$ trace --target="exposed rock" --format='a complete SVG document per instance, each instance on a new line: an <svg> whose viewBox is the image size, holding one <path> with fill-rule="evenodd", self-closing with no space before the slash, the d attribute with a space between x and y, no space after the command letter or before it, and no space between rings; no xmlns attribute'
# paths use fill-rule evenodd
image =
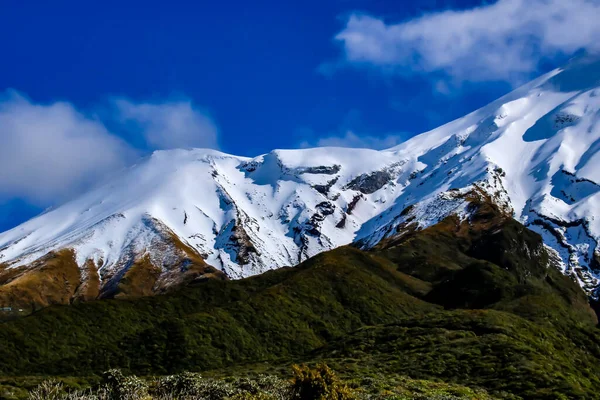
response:
<svg viewBox="0 0 600 400"><path fill-rule="evenodd" d="M598 247L594 252L593 254L592 261L590 266L593 270L598 271L600 271L600 250Z"/></svg>
<svg viewBox="0 0 600 400"><path fill-rule="evenodd" d="M413 205L409 205L405 209L404 208L400 214L401 217L407 216L413 209L414 211L415 206Z"/></svg>
<svg viewBox="0 0 600 400"><path fill-rule="evenodd" d="M330 215L334 213L335 209L335 204L334 206L331 202L325 201L318 204L317 203L316 209L324 216Z"/></svg>
<svg viewBox="0 0 600 400"><path fill-rule="evenodd" d="M327 196L329 192L333 185L337 182L339 178L337 177L327 182L327 184L323 185L317 185L311 186L317 191L325 196Z"/></svg>
<svg viewBox="0 0 600 400"><path fill-rule="evenodd" d="M556 113L554 120L554 127L557 129L577 122L580 118L580 117L570 114L562 112L557 114Z"/></svg>
<svg viewBox="0 0 600 400"><path fill-rule="evenodd" d="M358 203L363 197L362 195L356 195L348 205L346 210L346 214L351 215Z"/></svg>
<svg viewBox="0 0 600 400"><path fill-rule="evenodd" d="M322 222L324 221L327 216L332 215L335 211L335 207L331 202L325 201L316 205L317 212L313 214L309 220L306 224L308 228L307 231L308 234L314 236L320 236L321 234L320 230Z"/></svg>
<svg viewBox="0 0 600 400"><path fill-rule="evenodd" d="M329 166L322 166L302 168L298 169L299 174L317 174L334 175L341 171L341 166L336 164L337 165Z"/></svg>
<svg viewBox="0 0 600 400"><path fill-rule="evenodd" d="M201 276L207 276L218 279L226 279L225 275L206 263L198 252L175 235L170 229L157 219L148 216L143 219L143 224L140 228L149 233L151 241L148 247L134 241L124 250L121 258L109 269L102 269L100 272L102 284L100 288L99 298L124 297L136 297L162 293L169 290L173 290L194 280Z"/></svg>
<svg viewBox="0 0 600 400"><path fill-rule="evenodd" d="M245 230L242 224L241 225L238 220L231 228L232 234L230 237L231 240L237 249L237 259L242 266L249 263L251 254L258 254L257 250L251 240L250 237Z"/></svg>
<svg viewBox="0 0 600 400"><path fill-rule="evenodd" d="M359 191L364 194L372 194L380 189L392 180L392 175L387 171L377 171L367 174L363 174L355 178L349 183L346 186L346 188L354 190Z"/></svg>

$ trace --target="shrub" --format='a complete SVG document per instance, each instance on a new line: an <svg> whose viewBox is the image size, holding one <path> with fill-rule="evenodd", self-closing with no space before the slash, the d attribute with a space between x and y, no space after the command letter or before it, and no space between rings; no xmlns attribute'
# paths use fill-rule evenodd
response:
<svg viewBox="0 0 600 400"><path fill-rule="evenodd" d="M197 394L198 398L206 400L220 400L232 397L239 393L231 384L223 381L210 379L212 380L204 380L201 385Z"/></svg>
<svg viewBox="0 0 600 400"><path fill-rule="evenodd" d="M62 383L54 380L47 380L40 384L30 392L28 396L28 400L59 400L64 396Z"/></svg>
<svg viewBox="0 0 600 400"><path fill-rule="evenodd" d="M230 398L233 400L275 400L276 398L263 392L252 393L248 392L242 392Z"/></svg>
<svg viewBox="0 0 600 400"><path fill-rule="evenodd" d="M269 395L272 399L281 400L289 399L291 395L291 389L289 380L285 380L272 375L261 375L257 378L256 383L260 389L262 391Z"/></svg>
<svg viewBox="0 0 600 400"><path fill-rule="evenodd" d="M255 379L242 378L232 383L236 389L242 391L232 398L234 399L239 400L287 400L291 398L292 394L290 390L290 384L289 380L285 380L272 376L262 375Z"/></svg>
<svg viewBox="0 0 600 400"><path fill-rule="evenodd" d="M158 396L168 396L170 395L176 397L197 396L201 390L203 383L201 375L197 373L185 372L184 373L162 377L157 380L155 384L155 391Z"/></svg>
<svg viewBox="0 0 600 400"><path fill-rule="evenodd" d="M112 400L115 398L111 394L110 390L106 387L101 387L94 391L91 389L83 391L76 391L68 393L62 400Z"/></svg>
<svg viewBox="0 0 600 400"><path fill-rule="evenodd" d="M119 369L112 369L107 371L103 375L103 382L110 394L111 400L140 400L148 397L148 384L136 376L125 376Z"/></svg>
<svg viewBox="0 0 600 400"><path fill-rule="evenodd" d="M293 373L292 392L295 398L302 400L345 400L354 399L355 397L351 390L339 380L333 371L326 364L320 364L314 369L304 366L293 365Z"/></svg>
<svg viewBox="0 0 600 400"><path fill-rule="evenodd" d="M162 377L153 382L151 394L157 399L195 399L218 400L226 399L247 400L288 400L290 396L290 382L273 376L262 375L255 379L243 378L231 378L227 380L202 378L200 374L188 372Z"/></svg>

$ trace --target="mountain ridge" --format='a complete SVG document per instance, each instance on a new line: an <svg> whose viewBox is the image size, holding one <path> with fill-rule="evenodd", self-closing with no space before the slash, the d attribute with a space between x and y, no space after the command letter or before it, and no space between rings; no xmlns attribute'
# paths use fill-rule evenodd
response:
<svg viewBox="0 0 600 400"><path fill-rule="evenodd" d="M543 237L563 272L573 276L593 298L600 284L600 132L600 61L579 57L564 68L555 70L466 116L386 150L323 148L296 150L276 150L254 158L240 157L205 149L159 151L105 185L0 235L0 273L18 276L29 273L36 261L53 251L72 250L80 270L93 263L105 296L116 295L119 280L113 277L125 276L133 265L148 257L147 269L157 275L150 292L161 292L161 282L192 265L206 264L191 279L201 279L221 274L237 279L284 266L293 266L319 253L351 243L367 249L408 229L425 229L454 214L463 219L470 218L467 196L484 196ZM175 237L180 247L171 243Z"/></svg>

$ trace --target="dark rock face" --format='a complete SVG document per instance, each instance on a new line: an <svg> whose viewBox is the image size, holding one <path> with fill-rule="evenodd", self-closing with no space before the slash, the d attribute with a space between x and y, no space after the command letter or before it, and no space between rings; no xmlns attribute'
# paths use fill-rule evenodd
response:
<svg viewBox="0 0 600 400"><path fill-rule="evenodd" d="M597 271L600 270L600 252L597 251L593 254L591 267L595 270Z"/></svg>
<svg viewBox="0 0 600 400"><path fill-rule="evenodd" d="M319 212L324 216L330 215L334 213L335 207L333 204L327 201L326 201L319 203L316 207Z"/></svg>
<svg viewBox="0 0 600 400"><path fill-rule="evenodd" d="M371 194L375 192L380 189L392 180L392 176L389 172L385 171L376 171L369 174L363 174L357 177L350 182L345 188L359 191L364 194Z"/></svg>
<svg viewBox="0 0 600 400"><path fill-rule="evenodd" d="M561 112L561 113L556 114L554 118L554 123L556 128L560 128L566 125L575 123L579 121L580 117L570 114Z"/></svg>
<svg viewBox="0 0 600 400"><path fill-rule="evenodd" d="M320 230L321 224L327 216L332 215L335 211L335 207L331 202L325 201L316 205L316 213L312 215L307 224L307 234L314 236L320 236Z"/></svg>
<svg viewBox="0 0 600 400"><path fill-rule="evenodd" d="M216 248L222 248L240 265L245 265L250 262L252 255L260 255L254 244L248 231L256 228L256 221L240 209L237 206L225 189L219 187L218 191L221 209L226 210L233 210L235 213L235 217L222 227L217 236Z"/></svg>
<svg viewBox="0 0 600 400"><path fill-rule="evenodd" d="M248 264L250 260L250 256L252 253L257 254L257 250L251 240L249 236L241 224L237 223L232 226L231 231L232 233L230 237L231 242L234 244L237 250L237 258L241 265Z"/></svg>
<svg viewBox="0 0 600 400"><path fill-rule="evenodd" d="M252 161L250 162L242 163L239 167L240 170L243 171L250 173L256 171L260 165L260 163L256 161Z"/></svg>
<svg viewBox="0 0 600 400"><path fill-rule="evenodd" d="M243 212L236 208L237 217L228 222L219 234L218 247L223 248L240 265L245 265L250 263L252 255L260 255L246 229L250 229L255 221Z"/></svg>
<svg viewBox="0 0 600 400"><path fill-rule="evenodd" d="M351 215L353 211L356 207L358 203L363 197L362 195L356 195L348 205L346 210L346 214Z"/></svg>
<svg viewBox="0 0 600 400"><path fill-rule="evenodd" d="M338 181L338 177L336 177L328 182L327 184L323 185L314 185L313 188L325 196L328 194L332 186Z"/></svg>
<svg viewBox="0 0 600 400"><path fill-rule="evenodd" d="M309 167L300 169L299 172L301 174L317 174L334 175L338 173L341 169L341 166L336 164L337 165L329 166L325 166Z"/></svg>

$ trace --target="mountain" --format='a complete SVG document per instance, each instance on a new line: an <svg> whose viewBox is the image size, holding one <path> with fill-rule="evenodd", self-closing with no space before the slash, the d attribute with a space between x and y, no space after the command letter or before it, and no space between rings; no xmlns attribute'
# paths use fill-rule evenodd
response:
<svg viewBox="0 0 600 400"><path fill-rule="evenodd" d="M353 382L352 387L376 384L381 395L358 398L483 399L458 390L447 396L392 396L393 381L405 381L406 377L433 380L440 389L443 381L486 390L496 399L597 399L600 382L600 331L586 296L576 282L561 273L539 235L518 223L490 201L473 201L469 207L471 218L465 219L452 215L425 229L389 237L367 252L348 245L324 252L292 268L283 268L240 280L206 279L167 294L130 299L107 299L46 308L27 317L0 322L0 379L0 398L15 399L13 389L41 375L60 377L81 389L86 379L97 384L99 374L112 367L144 376L172 374L183 371L198 371L204 376L252 376L264 372L287 375L291 363L325 362ZM210 399L232 398L217 391Z"/></svg>
<svg viewBox="0 0 600 400"><path fill-rule="evenodd" d="M571 275L594 298L600 285L600 77L600 60L579 57L563 68L551 72L471 114L384 151L337 148L319 148L299 150L277 150L251 159L203 149L160 151L84 195L0 235L0 305L33 310L45 305L106 297L132 297L168 291L172 287L207 279L239 279L284 266L293 266L321 252L352 243L363 249L375 248L384 241L430 227L452 215L464 221L472 217L473 202L489 202L542 236L551 257L565 274Z"/></svg>

